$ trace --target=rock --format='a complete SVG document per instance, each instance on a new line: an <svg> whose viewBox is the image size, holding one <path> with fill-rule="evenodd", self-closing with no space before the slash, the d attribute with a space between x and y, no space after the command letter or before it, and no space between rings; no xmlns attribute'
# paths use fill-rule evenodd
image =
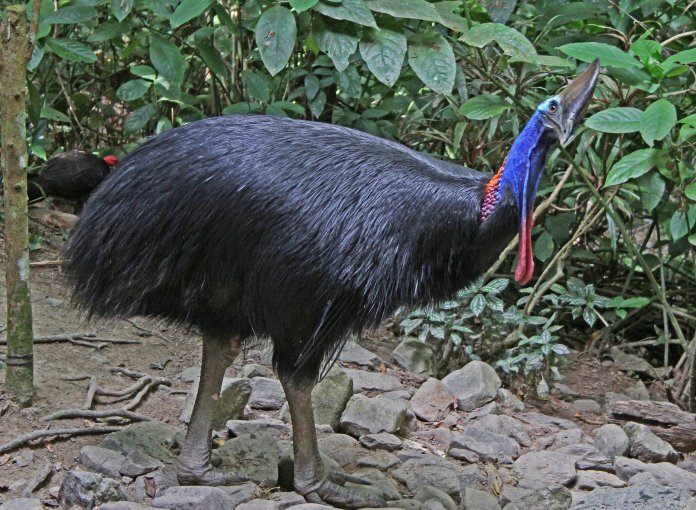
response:
<svg viewBox="0 0 696 510"><path fill-rule="evenodd" d="M626 482L615 475L603 471L587 470L578 471L576 487L577 489L586 490L592 490L598 487L607 487L620 488L626 486Z"/></svg>
<svg viewBox="0 0 696 510"><path fill-rule="evenodd" d="M433 441L443 448L447 449L451 441L452 435L451 431L448 427L444 426L431 429L420 432L420 436L424 439Z"/></svg>
<svg viewBox="0 0 696 510"><path fill-rule="evenodd" d="M305 505L305 498L294 492L274 492L267 497L270 499L255 499L237 506L235 510L284 510L291 507L297 507L297 505Z"/></svg>
<svg viewBox="0 0 696 510"><path fill-rule="evenodd" d="M480 361L471 361L462 368L451 373L441 380L454 395L458 401L458 407L466 411L471 411L490 402L497 396L497 392L501 385L501 381L493 368L489 365Z"/></svg>
<svg viewBox="0 0 696 510"><path fill-rule="evenodd" d="M627 401L632 399L629 396L623 393L618 393L609 391L605 393L604 400L606 410L609 409L613 403L621 401Z"/></svg>
<svg viewBox="0 0 696 510"><path fill-rule="evenodd" d="M355 369L344 369L346 374L352 379L354 392L375 391L380 391L384 392L389 391L400 390L404 389L401 383L396 377L378 372L371 372Z"/></svg>
<svg viewBox="0 0 696 510"><path fill-rule="evenodd" d="M457 506L453 499L443 491L434 487L428 486L422 486L414 493L414 499L423 503L434 500L439 502L442 506L444 508L448 510L457 510Z"/></svg>
<svg viewBox="0 0 696 510"><path fill-rule="evenodd" d="M586 437L584 433L580 428L574 429L562 430L552 435L550 439L551 440L548 449L555 450L567 446L584 442Z"/></svg>
<svg viewBox="0 0 696 510"><path fill-rule="evenodd" d="M410 400L412 397L412 393L406 389L396 390L383 393L381 396L394 400ZM415 393L415 390L412 392Z"/></svg>
<svg viewBox="0 0 696 510"><path fill-rule="evenodd" d="M161 422L152 421L133 424L122 430L107 435L102 442L102 446L127 455L135 451L145 454L165 464L172 464L176 457L172 450L175 444L183 444L184 435L182 431Z"/></svg>
<svg viewBox="0 0 696 510"><path fill-rule="evenodd" d="M227 470L247 477L255 483L269 487L275 487L278 482L278 465L280 458L280 449L275 440L264 434L248 434L229 440L219 448L212 451L212 464L222 470Z"/></svg>
<svg viewBox="0 0 696 510"><path fill-rule="evenodd" d="M630 444L629 439L627 435L622 428L614 424L606 424L596 429L594 445L597 449L611 459L617 456L623 456L628 452Z"/></svg>
<svg viewBox="0 0 696 510"><path fill-rule="evenodd" d="M462 448L453 448L448 450L448 455L453 458L472 464L478 463L481 457L476 453L470 450Z"/></svg>
<svg viewBox="0 0 696 510"><path fill-rule="evenodd" d="M12 499L0 504L0 510L42 510L43 508L41 501L37 498L15 498L17 499Z"/></svg>
<svg viewBox="0 0 696 510"><path fill-rule="evenodd" d="M402 445L402 440L397 436L393 434L384 432L373 434L362 435L359 440L362 445L368 449L392 451L399 449Z"/></svg>
<svg viewBox="0 0 696 510"><path fill-rule="evenodd" d="M501 495L501 502L505 504L505 510L529 510L533 509L556 510L567 510L571 508L572 502L572 495L569 489L561 485L551 484L550 486L527 489L516 487L504 486Z"/></svg>
<svg viewBox="0 0 696 510"><path fill-rule="evenodd" d="M251 392L251 386L249 380L242 378L229 378L225 377L223 381L217 407L214 411L212 421L213 429L218 429L223 428L226 420L242 418L244 409L249 399ZM179 420L184 423L189 423L196 397L200 378L198 376L190 387L183 405Z"/></svg>
<svg viewBox="0 0 696 510"><path fill-rule="evenodd" d="M680 468L693 473L696 473L696 459L692 458L687 458L682 461L678 462L677 465Z"/></svg>
<svg viewBox="0 0 696 510"><path fill-rule="evenodd" d="M576 428L578 428L577 424L572 421L558 417L545 415L537 412L528 412L521 415L526 421L534 423L540 426L550 426L566 430Z"/></svg>
<svg viewBox="0 0 696 510"><path fill-rule="evenodd" d="M400 459L395 455L383 450L378 450L362 457L357 460L357 465L361 467L375 468L382 471L386 471L400 463Z"/></svg>
<svg viewBox="0 0 696 510"><path fill-rule="evenodd" d="M612 470L612 460L598 450L593 445L587 444L573 444L556 449L557 452L575 458L576 469Z"/></svg>
<svg viewBox="0 0 696 510"><path fill-rule="evenodd" d="M614 464L616 474L622 479L627 481L636 475L642 473L649 473L657 484L684 490L689 491L691 494L696 495L696 474L690 472L680 468L670 463L665 462L650 464L644 463L638 460L624 457L616 457Z"/></svg>
<svg viewBox="0 0 696 510"><path fill-rule="evenodd" d="M500 509L497 499L490 494L484 491L470 488L471 487L465 487L463 495L462 508L465 510L496 510Z"/></svg>
<svg viewBox="0 0 696 510"><path fill-rule="evenodd" d="M446 493L457 502L461 500L460 491L460 484L457 470L453 465L446 461L437 457L433 456L427 458L407 460L404 464L392 472L394 478L405 485L409 491L414 492L419 488L427 485L434 487Z"/></svg>
<svg viewBox="0 0 696 510"><path fill-rule="evenodd" d="M263 419L245 420L230 420L226 422L226 427L233 437L249 434L264 434L277 437L284 435L288 436L292 434L290 427L279 419L268 418Z"/></svg>
<svg viewBox="0 0 696 510"><path fill-rule="evenodd" d="M553 386L553 394L558 395L562 400L570 401L578 397L579 395L577 392L565 384L559 382L555 382Z"/></svg>
<svg viewBox="0 0 696 510"><path fill-rule="evenodd" d="M600 404L594 400L590 399L578 399L573 402L573 406L577 412L589 414L601 414L602 410Z"/></svg>
<svg viewBox="0 0 696 510"><path fill-rule="evenodd" d="M670 444L655 435L648 426L633 422L629 422L624 425L623 429L626 433L630 442L629 452L631 457L635 458L644 462L667 462L676 463L678 460L678 454Z"/></svg>
<svg viewBox="0 0 696 510"><path fill-rule="evenodd" d="M498 390L497 396L497 400L500 406L517 412L523 412L525 407L524 403L510 391L504 388Z"/></svg>
<svg viewBox="0 0 696 510"><path fill-rule="evenodd" d="M304 503L296 506L288 507L294 510L332 510L336 507L310 503Z"/></svg>
<svg viewBox="0 0 696 510"><path fill-rule="evenodd" d="M129 487L129 491L135 496L131 499L141 503L149 504L152 498L166 489L170 487L179 485L178 479L173 466L166 466L136 478L134 482Z"/></svg>
<svg viewBox="0 0 696 510"><path fill-rule="evenodd" d="M145 510L152 507L148 506L147 507L130 501L120 501L116 502L112 502L106 503L97 507L96 510Z"/></svg>
<svg viewBox="0 0 696 510"><path fill-rule="evenodd" d="M95 507L96 505L110 501L117 501L126 499L125 495L122 491L117 480L105 477L99 474L85 471L78 468L74 468L68 472L61 485L59 497L60 503L65 506L78 505L89 510Z"/></svg>
<svg viewBox="0 0 696 510"><path fill-rule="evenodd" d="M334 366L329 372L325 378L316 385L312 391L312 400L315 424L329 424L333 430L338 430L340 425L340 418L345 409L348 402L353 394L353 381L341 368Z"/></svg>
<svg viewBox="0 0 696 510"><path fill-rule="evenodd" d="M120 469L126 460L125 456L118 452L113 450L97 446L87 445L80 448L79 463L90 470L95 471L111 478L117 479L121 477Z"/></svg>
<svg viewBox="0 0 696 510"><path fill-rule="evenodd" d="M403 435L407 433L413 418L413 414L405 402L392 400L381 397L370 398L363 395L354 395L349 401L340 421L342 431L357 437L367 434L380 432L397 433Z"/></svg>
<svg viewBox="0 0 696 510"><path fill-rule="evenodd" d="M338 360L342 362L349 363L361 366L373 368L378 368L383 361L376 355L358 344L354 339L350 339L345 345L339 355Z"/></svg>
<svg viewBox="0 0 696 510"><path fill-rule="evenodd" d="M411 499L399 499L397 500L387 501L387 506L396 510L422 510L422 503L418 501Z"/></svg>
<svg viewBox="0 0 696 510"><path fill-rule="evenodd" d="M166 508L172 510L198 510L202 509L211 510L227 510L236 507L234 500L223 488L202 486L175 486L167 489L152 500L152 507L159 508Z"/></svg>
<svg viewBox="0 0 696 510"><path fill-rule="evenodd" d="M356 476L371 483L367 486L350 482L345 482L345 487L360 490L367 490L372 493L385 500L392 500L401 498L401 496L396 488L395 484L380 470L373 468L362 468L352 473Z"/></svg>
<svg viewBox="0 0 696 510"><path fill-rule="evenodd" d="M251 380L251 395L249 401L249 406L254 409L261 409L276 410L281 408L286 400L284 392L281 384L278 380L266 377L256 377Z"/></svg>
<svg viewBox="0 0 696 510"><path fill-rule="evenodd" d="M576 476L575 458L569 455L555 451L538 451L527 453L519 457L515 462L515 468L522 478L541 479L548 483L555 483L566 486L571 484L575 480Z"/></svg>
<svg viewBox="0 0 696 510"><path fill-rule="evenodd" d="M495 433L483 428L468 426L462 434L456 433L453 434L449 447L451 449L465 449L476 453L483 462L496 462L501 459L508 459L517 458L520 453L520 448L518 443L514 439Z"/></svg>
<svg viewBox="0 0 696 510"><path fill-rule="evenodd" d="M646 360L639 356L626 353L616 346L613 346L610 350L610 356L615 360L615 366L621 370L638 374L644 374L655 378L655 370Z"/></svg>
<svg viewBox="0 0 696 510"><path fill-rule="evenodd" d="M575 502L574 510L684 510L692 507L694 502L687 491L669 487L651 486L637 486L618 489L606 487L598 488L586 494L581 494Z"/></svg>
<svg viewBox="0 0 696 510"><path fill-rule="evenodd" d="M243 366L241 370L241 376L250 379L257 377L264 377L269 378L273 377L273 370L267 366L251 363Z"/></svg>
<svg viewBox="0 0 696 510"><path fill-rule="evenodd" d="M422 384L411 399L411 404L414 414L420 419L424 421L436 421L440 416L454 401L454 396L444 383L436 379L431 377Z"/></svg>
<svg viewBox="0 0 696 510"><path fill-rule="evenodd" d="M134 478L155 471L156 469L164 467L163 463L139 451L135 450L136 451L129 452L120 468L120 474L127 477Z"/></svg>
<svg viewBox="0 0 696 510"><path fill-rule="evenodd" d="M469 427L475 427L480 428L506 436L511 438L518 442L521 446L530 446L532 442L527 433L522 422L511 416L490 414L471 421Z"/></svg>
<svg viewBox="0 0 696 510"><path fill-rule="evenodd" d="M200 377L200 367L189 367L182 371L180 375L179 374L179 378L182 382L189 383L193 383L196 379Z"/></svg>
<svg viewBox="0 0 696 510"><path fill-rule="evenodd" d="M435 354L432 348L427 344L417 339L405 338L396 348L393 352L392 356L396 363L412 373L425 377L432 377L436 369L436 363Z"/></svg>
<svg viewBox="0 0 696 510"><path fill-rule="evenodd" d="M332 434L322 438L318 441L320 452L326 455L338 463L342 468L356 463L358 458L362 457L366 452L360 445L357 440L350 436L345 434Z"/></svg>
<svg viewBox="0 0 696 510"><path fill-rule="evenodd" d="M650 395L645 385L641 380L637 380L633 385L626 388L626 393L631 399L636 400L650 400Z"/></svg>

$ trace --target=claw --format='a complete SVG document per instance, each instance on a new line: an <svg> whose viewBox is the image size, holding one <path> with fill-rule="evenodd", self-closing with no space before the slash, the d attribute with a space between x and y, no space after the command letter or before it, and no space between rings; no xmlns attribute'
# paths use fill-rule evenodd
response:
<svg viewBox="0 0 696 510"><path fill-rule="evenodd" d="M243 483L249 481L248 477L229 472L220 471L212 467L209 463L202 466L190 466L181 461L177 462L177 478L180 485L196 485L213 486L234 485Z"/></svg>
<svg viewBox="0 0 696 510"><path fill-rule="evenodd" d="M381 498L373 494L367 492L341 486L327 478L321 484L316 490L308 494L304 495L308 502L321 504L326 503L344 508L355 509L370 507L387 507L386 502Z"/></svg>
<svg viewBox="0 0 696 510"><path fill-rule="evenodd" d="M339 485L343 485L348 482L360 485L373 485L373 482L365 479L358 476L343 472L332 471L328 474L328 478Z"/></svg>

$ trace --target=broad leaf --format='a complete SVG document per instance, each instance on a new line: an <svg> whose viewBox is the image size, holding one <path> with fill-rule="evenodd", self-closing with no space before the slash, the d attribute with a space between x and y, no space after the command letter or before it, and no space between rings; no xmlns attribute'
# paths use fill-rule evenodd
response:
<svg viewBox="0 0 696 510"><path fill-rule="evenodd" d="M643 138L648 145L652 146L655 140L662 140L670 131L675 125L677 121L677 116L675 107L666 99L660 99L650 105L642 114L640 118L640 131Z"/></svg>
<svg viewBox="0 0 696 510"><path fill-rule="evenodd" d="M507 288L510 281L504 278L499 278L492 280L483 286L481 290L487 293L492 294L498 294Z"/></svg>
<svg viewBox="0 0 696 510"><path fill-rule="evenodd" d="M687 215L684 211L676 210L672 216L670 222L670 232L673 240L677 240L685 236L689 231L689 227L694 228L693 222L690 226Z"/></svg>
<svg viewBox="0 0 696 510"><path fill-rule="evenodd" d="M641 63L631 56L614 46L608 44L595 42L589 42L585 43L573 43L564 45L557 49L564 53L583 62L590 63L599 58L601 66L612 66L622 68L641 67Z"/></svg>
<svg viewBox="0 0 696 510"><path fill-rule="evenodd" d="M504 111L513 108L511 104L505 101L502 97L494 95L481 95L470 99L459 108L459 113L472 120L484 120L495 117Z"/></svg>
<svg viewBox="0 0 696 510"><path fill-rule="evenodd" d="M433 4L441 19L440 23L446 27L458 32L464 32L468 31L469 27L468 21L463 17L453 12L456 9L461 6L461 0L450 0L448 1L444 1Z"/></svg>
<svg viewBox="0 0 696 510"><path fill-rule="evenodd" d="M150 59L155 68L161 76L170 82L180 84L183 80L187 66L186 62L178 47L168 40L151 32L150 37L150 46L149 51Z"/></svg>
<svg viewBox="0 0 696 510"><path fill-rule="evenodd" d="M617 185L640 176L646 173L659 164L664 153L660 150L647 148L637 150L625 156L613 165L607 176L605 186Z"/></svg>
<svg viewBox="0 0 696 510"><path fill-rule="evenodd" d="M358 42L358 38L352 32L354 29L354 25L347 23L333 22L329 25L317 17L315 21L314 37L320 49L330 57L338 71L343 71L349 66L349 57L357 50Z"/></svg>
<svg viewBox="0 0 696 510"><path fill-rule="evenodd" d="M309 9L315 6L318 2L318 0L289 0L290 6L298 12L301 12Z"/></svg>
<svg viewBox="0 0 696 510"><path fill-rule="evenodd" d="M661 202L665 189L665 180L656 172L654 172L641 176L638 181L641 199L644 208L648 211L654 210Z"/></svg>
<svg viewBox="0 0 696 510"><path fill-rule="evenodd" d="M45 17L41 21L42 23L57 24L74 24L84 22L98 15L95 7L80 6L74 5L61 8Z"/></svg>
<svg viewBox="0 0 696 510"><path fill-rule="evenodd" d="M136 79L123 83L116 92L117 96L124 101L130 101L138 99L145 95L150 87L151 83L141 79Z"/></svg>
<svg viewBox="0 0 696 510"><path fill-rule="evenodd" d="M60 111L50 107L45 106L40 109L40 118L45 119L68 123L72 122L67 115Z"/></svg>
<svg viewBox="0 0 696 510"><path fill-rule="evenodd" d="M46 44L50 50L62 58L71 61L91 64L96 62L96 56L90 47L76 40L59 38L60 39L48 39Z"/></svg>
<svg viewBox="0 0 696 510"><path fill-rule="evenodd" d="M452 92L456 71L456 62L452 48L446 39L439 34L430 33L417 36L408 47L408 62L415 73L425 84L437 93L446 94Z"/></svg>
<svg viewBox="0 0 696 510"><path fill-rule="evenodd" d="M601 111L591 116L585 123L586 126L597 131L608 133L627 133L639 131L641 127L640 122L642 111L636 108L628 107L616 107Z"/></svg>
<svg viewBox="0 0 696 510"><path fill-rule="evenodd" d="M119 22L124 20L132 10L134 0L112 0L111 5L111 10L114 16Z"/></svg>
<svg viewBox="0 0 696 510"><path fill-rule="evenodd" d="M696 182L694 182L686 186L686 187L684 191L686 196L690 199L694 201L696 201Z"/></svg>
<svg viewBox="0 0 696 510"><path fill-rule="evenodd" d="M424 0L365 0L365 3L370 10L386 14L398 18L414 19L428 21L441 22L440 16L432 4Z"/></svg>
<svg viewBox="0 0 696 510"><path fill-rule="evenodd" d="M669 66L673 64L679 64L688 65L696 63L696 48L692 48L684 51L679 52L667 58L663 63L663 65Z"/></svg>
<svg viewBox="0 0 696 510"><path fill-rule="evenodd" d="M328 0L320 0L314 7L314 9L324 15L334 19L350 21L362 25L377 28L373 15L362 0L343 0L339 3Z"/></svg>
<svg viewBox="0 0 696 510"><path fill-rule="evenodd" d="M177 7L169 19L171 27L174 28L178 27L182 25L205 12L209 8L212 3L212 0L183 0Z"/></svg>
<svg viewBox="0 0 696 510"><path fill-rule="evenodd" d="M554 242L552 236L548 232L544 231L537 238L534 244L533 252L535 257L541 261L544 262L552 256L554 248Z"/></svg>
<svg viewBox="0 0 696 510"><path fill-rule="evenodd" d="M509 18L516 6L517 0L481 0L480 5L485 8L493 22L498 23L505 23Z"/></svg>
<svg viewBox="0 0 696 510"><path fill-rule="evenodd" d="M143 128L153 116L157 109L155 104L148 104L141 107L132 112L127 118L124 124L124 133L127 134L133 133Z"/></svg>
<svg viewBox="0 0 696 510"><path fill-rule="evenodd" d="M470 304L470 308L473 313L478 316L483 312L486 306L486 301L485 297L481 294L477 294L472 300Z"/></svg>
<svg viewBox="0 0 696 510"><path fill-rule="evenodd" d="M385 28L378 30L369 30L365 35L364 39L359 46L361 55L367 64L369 69L379 81L389 86L392 87L399 77L407 50L407 40L404 34Z"/></svg>
<svg viewBox="0 0 696 510"><path fill-rule="evenodd" d="M494 41L499 45L503 52L511 57L511 61L536 62L537 55L533 45L525 36L513 28L497 23L485 23L472 28L459 39L470 45L477 47L483 47Z"/></svg>
<svg viewBox="0 0 696 510"><path fill-rule="evenodd" d="M227 68L225 62L217 49L210 41L203 41L195 43L201 58L209 69L218 76L225 76L227 73Z"/></svg>
<svg viewBox="0 0 696 510"><path fill-rule="evenodd" d="M321 89L316 95L309 103L309 107L312 114L315 118L319 117L323 111L326 104L327 98L325 92Z"/></svg>
<svg viewBox="0 0 696 510"><path fill-rule="evenodd" d="M116 22L107 22L102 24L89 35L87 39L88 42L102 42L120 37L122 35L131 31L131 28L127 22L122 23Z"/></svg>
<svg viewBox="0 0 696 510"><path fill-rule="evenodd" d="M287 8L276 5L265 11L258 20L255 31L255 39L263 62L271 75L275 75L286 65L289 60L295 45L297 30L295 18Z"/></svg>
<svg viewBox="0 0 696 510"><path fill-rule="evenodd" d="M248 70L242 72L242 78L244 82L246 90L250 97L264 103L268 102L270 98L270 86L267 79L265 78L259 73Z"/></svg>

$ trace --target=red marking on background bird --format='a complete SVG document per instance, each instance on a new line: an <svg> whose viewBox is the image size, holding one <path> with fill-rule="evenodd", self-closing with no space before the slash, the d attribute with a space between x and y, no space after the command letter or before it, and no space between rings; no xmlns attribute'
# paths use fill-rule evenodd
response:
<svg viewBox="0 0 696 510"><path fill-rule="evenodd" d="M118 159L115 155L108 155L102 158L102 159L108 166L112 167L117 165L119 160Z"/></svg>

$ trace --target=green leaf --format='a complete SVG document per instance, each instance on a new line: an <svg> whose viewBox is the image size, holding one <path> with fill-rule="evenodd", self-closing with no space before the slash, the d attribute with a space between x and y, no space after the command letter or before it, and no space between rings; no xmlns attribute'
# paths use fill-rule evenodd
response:
<svg viewBox="0 0 696 510"><path fill-rule="evenodd" d="M486 306L486 301L485 297L481 294L477 294L472 300L470 304L470 308L473 313L478 316L483 312Z"/></svg>
<svg viewBox="0 0 696 510"><path fill-rule="evenodd" d="M605 186L610 186L620 184L640 176L646 173L653 168L658 165L664 154L661 150L647 148L637 150L625 156L615 163L608 173Z"/></svg>
<svg viewBox="0 0 696 510"><path fill-rule="evenodd" d="M485 120L496 116L512 107L512 105L505 101L502 97L494 95L480 95L470 99L459 108L459 113L472 120Z"/></svg>
<svg viewBox="0 0 696 510"><path fill-rule="evenodd" d="M50 107L45 106L41 108L40 114L40 118L62 122L69 123L71 122L69 117L67 115L60 111Z"/></svg>
<svg viewBox="0 0 696 510"><path fill-rule="evenodd" d="M692 234L696 227L696 208L690 208L688 215L686 212L679 210L675 211L670 220L670 232L673 240L677 240L687 235L691 230Z"/></svg>
<svg viewBox="0 0 696 510"><path fill-rule="evenodd" d="M271 75L276 75L288 62L295 46L297 31L296 21L291 11L284 7L276 5L265 11L258 20L255 31L255 39L263 62Z"/></svg>
<svg viewBox="0 0 696 510"><path fill-rule="evenodd" d="M536 60L537 58L536 64L540 66L553 67L564 67L575 68L575 64L572 63L565 59L556 56L544 55L537 55Z"/></svg>
<svg viewBox="0 0 696 510"><path fill-rule="evenodd" d="M149 37L150 43L149 51L150 59L155 68L162 77L175 84L179 84L183 81L187 66L186 62L178 47L170 41L151 32Z"/></svg>
<svg viewBox="0 0 696 510"><path fill-rule="evenodd" d="M328 0L322 0L314 6L314 10L334 19L350 21L362 25L377 28L377 26L373 16L362 0L343 0L339 3Z"/></svg>
<svg viewBox="0 0 696 510"><path fill-rule="evenodd" d="M591 42L585 43L573 43L564 45L558 48L562 52L580 61L590 63L599 58L601 66L612 66L622 68L641 67L641 63L631 56L616 47L603 43Z"/></svg>
<svg viewBox="0 0 696 510"><path fill-rule="evenodd" d="M692 48L684 51L679 52L667 58L663 63L663 65L670 66L670 65L679 63L680 64L687 65L692 64L696 62L696 48Z"/></svg>
<svg viewBox="0 0 696 510"><path fill-rule="evenodd" d="M536 258L543 262L550 258L553 253L554 247L554 241L552 237L548 232L544 231L537 238L535 242L533 251Z"/></svg>
<svg viewBox="0 0 696 510"><path fill-rule="evenodd" d="M145 65L134 65L129 67L129 71L134 75L152 81L156 80L156 71L151 66Z"/></svg>
<svg viewBox="0 0 696 510"><path fill-rule="evenodd" d="M347 23L334 22L329 25L325 23L318 17L315 21L314 37L320 49L330 57L338 71L343 71L349 66L349 57L357 50L358 42L358 37L351 33L355 26Z"/></svg>
<svg viewBox="0 0 696 510"><path fill-rule="evenodd" d="M130 32L131 28L128 23L111 22L107 22L102 24L87 37L87 42L102 42L114 39L121 36L125 33Z"/></svg>
<svg viewBox="0 0 696 510"><path fill-rule="evenodd" d="M311 101L316 96L320 89L320 82L318 78L312 74L307 74L304 79L305 93L307 99Z"/></svg>
<svg viewBox="0 0 696 510"><path fill-rule="evenodd" d="M465 32L469 30L469 25L467 20L458 14L455 14L453 11L461 6L461 0L453 0L449 1L442 1L433 4L441 19L440 23L446 27L458 32Z"/></svg>
<svg viewBox="0 0 696 510"><path fill-rule="evenodd" d="M687 186L686 187L684 191L685 195L691 200L696 201L696 182L693 182Z"/></svg>
<svg viewBox="0 0 696 510"><path fill-rule="evenodd" d="M319 117L323 111L327 101L326 93L321 89L316 95L309 103L309 107L312 114L315 118Z"/></svg>
<svg viewBox="0 0 696 510"><path fill-rule="evenodd" d="M482 291L487 293L496 295L502 292L509 284L509 280L504 278L499 278L492 280L482 287Z"/></svg>
<svg viewBox="0 0 696 510"><path fill-rule="evenodd" d="M42 23L57 24L74 24L86 21L98 15L96 8L92 7L74 5L61 8L45 17L41 21Z"/></svg>
<svg viewBox="0 0 696 510"><path fill-rule="evenodd" d="M154 115L157 110L156 104L148 104L141 107L132 112L127 118L124 124L124 134L130 134L140 130L147 124Z"/></svg>
<svg viewBox="0 0 696 510"><path fill-rule="evenodd" d="M583 308L583 318L586 323L591 327L595 324L597 317L596 313L595 312L591 307L587 306Z"/></svg>
<svg viewBox="0 0 696 510"><path fill-rule="evenodd" d="M414 38L408 48L408 62L415 73L425 84L437 93L446 94L452 92L456 71L456 62L452 48L448 42L441 34L427 33Z"/></svg>
<svg viewBox="0 0 696 510"><path fill-rule="evenodd" d="M390 87L394 85L400 75L401 70L407 50L407 40L404 34L385 28L378 30L372 29L368 30L359 46L361 56L365 61L369 69L379 81Z"/></svg>
<svg viewBox="0 0 696 510"><path fill-rule="evenodd" d="M270 86L267 79L266 79L259 73L247 70L242 72L242 78L244 82L246 90L250 97L264 103L268 102L270 98Z"/></svg>
<svg viewBox="0 0 696 510"><path fill-rule="evenodd" d="M597 131L608 133L629 133L639 131L641 127L640 122L642 111L636 108L628 107L616 107L604 110L594 114L584 122L586 126Z"/></svg>
<svg viewBox="0 0 696 510"><path fill-rule="evenodd" d="M472 28L461 37L460 40L472 46L481 48L495 41L500 47L505 54L510 56L513 62L517 61L534 63L537 59L537 55L533 45L525 36L518 31L512 28L499 23L485 23Z"/></svg>
<svg viewBox="0 0 696 510"><path fill-rule="evenodd" d="M43 58L45 51L44 47L39 45L40 44L35 44L32 50L32 54L30 59L27 65L27 71L32 72L36 69L41 62Z"/></svg>
<svg viewBox="0 0 696 510"><path fill-rule="evenodd" d="M655 140L663 140L678 121L675 107L666 99L660 99L653 103L641 114L640 121L640 131L643 138L648 145L652 146Z"/></svg>
<svg viewBox="0 0 696 510"><path fill-rule="evenodd" d="M91 64L96 62L96 56L90 47L76 40L59 38L60 39L47 39L47 47L53 52L62 58L71 61Z"/></svg>
<svg viewBox="0 0 696 510"><path fill-rule="evenodd" d="M397 18L401 18L440 22L441 20L440 16L432 4L424 0L365 0L365 3L370 10L390 15Z"/></svg>
<svg viewBox="0 0 696 510"><path fill-rule="evenodd" d="M290 6L298 12L301 12L309 9L315 6L318 2L318 0L289 0Z"/></svg>
<svg viewBox="0 0 696 510"><path fill-rule="evenodd" d="M662 49L661 45L657 41L646 39L640 39L631 45L631 51L637 56L638 56L643 63L649 63L651 58L658 60L661 60L660 56Z"/></svg>
<svg viewBox="0 0 696 510"><path fill-rule="evenodd" d="M111 5L111 10L114 16L119 22L124 20L132 10L134 0L112 0Z"/></svg>
<svg viewBox="0 0 696 510"><path fill-rule="evenodd" d="M361 96L362 92L362 84L360 75L354 65L350 65L346 70L336 73L336 82L340 90L344 93L353 98L357 98Z"/></svg>
<svg viewBox="0 0 696 510"><path fill-rule="evenodd" d="M661 203L665 188L665 180L656 172L652 172L640 177L638 181L642 202L644 207L648 212L653 210Z"/></svg>
<svg viewBox="0 0 696 510"><path fill-rule="evenodd" d="M485 8L493 22L503 24L507 21L514 10L517 2L517 0L481 0L480 5Z"/></svg>
<svg viewBox="0 0 696 510"><path fill-rule="evenodd" d="M123 83L116 92L117 96L124 101L130 101L138 99L145 95L150 87L151 83L141 79L136 79Z"/></svg>
<svg viewBox="0 0 696 510"><path fill-rule="evenodd" d="M227 67L225 62L219 52L210 41L203 41L195 43L201 58L208 68L215 74L223 77L227 75Z"/></svg>
<svg viewBox="0 0 696 510"><path fill-rule="evenodd" d="M205 12L209 8L212 3L212 0L183 0L177 7L170 17L170 24L172 28L176 28L182 25Z"/></svg>

